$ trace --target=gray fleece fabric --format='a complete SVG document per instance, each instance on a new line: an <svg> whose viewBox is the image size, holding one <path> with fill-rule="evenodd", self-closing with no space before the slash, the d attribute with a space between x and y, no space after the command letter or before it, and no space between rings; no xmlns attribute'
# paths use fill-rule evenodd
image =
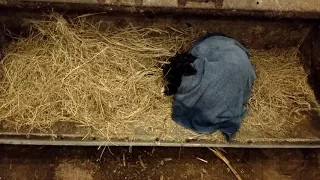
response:
<svg viewBox="0 0 320 180"><path fill-rule="evenodd" d="M174 95L173 112L172 117L174 121L198 133L213 133L218 130L222 131L228 141L231 140L234 135L238 130L242 121L247 113L246 104L251 96L251 89L256 77L254 68L250 63L248 50L243 47L239 42L229 37L219 35L209 34L199 39L190 50L190 53L197 58L193 64L197 71L196 75L190 76L183 76L182 81L177 93Z"/></svg>

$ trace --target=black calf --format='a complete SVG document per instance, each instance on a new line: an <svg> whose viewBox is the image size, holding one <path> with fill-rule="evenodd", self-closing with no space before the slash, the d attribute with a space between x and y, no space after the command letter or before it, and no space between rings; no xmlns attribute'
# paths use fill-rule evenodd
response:
<svg viewBox="0 0 320 180"><path fill-rule="evenodd" d="M175 56L170 58L169 60L170 64L166 64L162 66L163 72L163 74L166 80L167 81L165 87L164 85L163 93L168 96L173 95L176 93L180 85L182 80L182 76L187 76L194 75L198 72L197 71L192 64L196 59L197 58L188 53L184 53L180 54L178 52Z"/></svg>

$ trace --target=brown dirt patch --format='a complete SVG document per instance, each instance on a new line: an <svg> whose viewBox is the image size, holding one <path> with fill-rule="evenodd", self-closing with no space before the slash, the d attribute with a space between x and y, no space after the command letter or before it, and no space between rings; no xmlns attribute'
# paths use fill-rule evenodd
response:
<svg viewBox="0 0 320 180"><path fill-rule="evenodd" d="M78 160L74 160L72 161L65 161L61 162L55 170L55 179L58 180L91 180L95 179L93 178L95 173L98 168L96 164L93 163L88 161L86 162L82 162Z"/></svg>

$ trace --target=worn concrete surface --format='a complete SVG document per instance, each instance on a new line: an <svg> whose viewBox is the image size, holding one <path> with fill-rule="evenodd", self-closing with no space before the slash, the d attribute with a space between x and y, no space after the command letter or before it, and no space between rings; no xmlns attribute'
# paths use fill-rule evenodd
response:
<svg viewBox="0 0 320 180"><path fill-rule="evenodd" d="M95 13L97 12L120 13L127 12L131 13L144 14L183 14L187 16L191 15L212 16L247 16L257 18L263 17L272 18L274 17L285 18L320 19L320 0L299 0L295 1L289 0L211 0L0 0L0 9L3 10L10 8L15 8L15 10L11 10L9 11L22 10L29 10L43 12L55 11L70 12L70 11L77 12Z"/></svg>
<svg viewBox="0 0 320 180"><path fill-rule="evenodd" d="M222 9L245 10L256 10L261 11L265 10L280 11L301 11L316 12L320 12L320 0L295 0L297 1L289 0L18 0L24 2L57 2L80 3L99 4L122 5L140 5L144 6L165 7L170 7L205 8ZM1 0L0 2L3 4L10 3L15 3L11 0Z"/></svg>

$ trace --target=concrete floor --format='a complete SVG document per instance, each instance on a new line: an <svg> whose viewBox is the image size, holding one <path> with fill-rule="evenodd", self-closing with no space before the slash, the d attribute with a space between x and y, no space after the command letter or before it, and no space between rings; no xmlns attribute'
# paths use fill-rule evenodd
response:
<svg viewBox="0 0 320 180"><path fill-rule="evenodd" d="M70 147L48 146L5 146L1 145L0 150L1 157L0 164L0 180L31 180L35 179L74 180L131 179L196 179L202 180L207 179L236 179L234 175L228 167L210 151L206 148L167 148L137 147L130 148L126 147L113 147L107 148L101 147L98 151L98 147ZM243 179L259 179L263 180L290 179L302 179L315 180L320 179L320 149L225 149L227 158Z"/></svg>

